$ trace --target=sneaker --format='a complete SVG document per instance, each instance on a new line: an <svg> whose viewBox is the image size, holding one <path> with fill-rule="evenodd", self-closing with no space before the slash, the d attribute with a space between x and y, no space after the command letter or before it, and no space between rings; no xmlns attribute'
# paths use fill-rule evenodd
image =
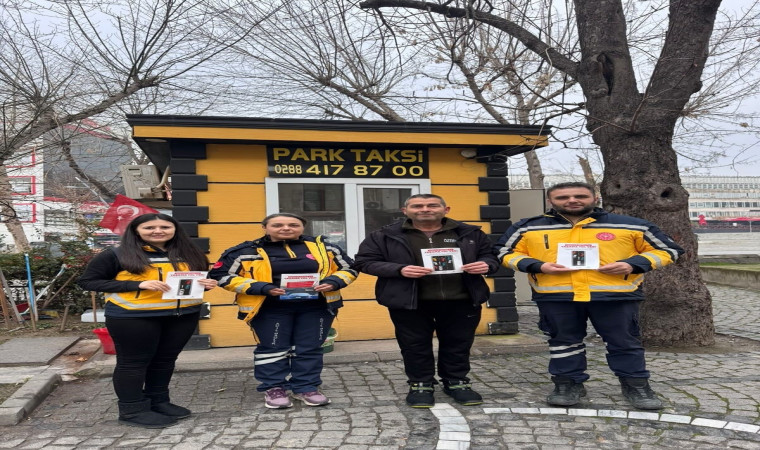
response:
<svg viewBox="0 0 760 450"><path fill-rule="evenodd" d="M298 393L293 393L292 396L293 398L302 402L309 406L322 406L331 403L330 399L325 396L325 395L318 391L310 391L312 392Z"/></svg>
<svg viewBox="0 0 760 450"><path fill-rule="evenodd" d="M265 407L273 409L289 408L293 406L293 405L285 389L281 387L275 387L271 388L265 392Z"/></svg>
<svg viewBox="0 0 760 450"><path fill-rule="evenodd" d="M478 405L483 403L482 396L472 389L470 384L464 381L444 381L443 386L443 392L454 399L458 403L465 406Z"/></svg>
<svg viewBox="0 0 760 450"><path fill-rule="evenodd" d="M430 408L435 405L434 392L434 388L432 383L418 382L410 382L410 388L406 398L406 403L413 408Z"/></svg>
<svg viewBox="0 0 760 450"><path fill-rule="evenodd" d="M651 388L647 378L620 378L622 393L628 402L638 409L649 410L658 410L663 408L662 402Z"/></svg>
<svg viewBox="0 0 760 450"><path fill-rule="evenodd" d="M580 398L586 395L586 391L582 383L577 383L571 379L562 377L551 377L555 385L554 391L547 397L547 404L555 406L573 406L580 402Z"/></svg>

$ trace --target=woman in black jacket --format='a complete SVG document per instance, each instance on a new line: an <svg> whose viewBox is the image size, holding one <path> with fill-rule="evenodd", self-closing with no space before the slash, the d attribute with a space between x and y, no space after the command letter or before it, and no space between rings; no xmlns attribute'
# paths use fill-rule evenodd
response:
<svg viewBox="0 0 760 450"><path fill-rule="evenodd" d="M115 344L117 361L113 376L114 388L119 401L119 421L124 424L152 428L164 427L190 415L190 410L170 403L169 386L177 357L195 330L198 322L202 298L162 298L171 286L165 282L170 271L208 271L208 261L204 253L193 243L174 218L164 214L151 213L138 216L128 226L118 247L107 249L93 258L78 282L83 289L105 293L106 326ZM202 279L197 282L207 289L217 286L216 280Z"/></svg>

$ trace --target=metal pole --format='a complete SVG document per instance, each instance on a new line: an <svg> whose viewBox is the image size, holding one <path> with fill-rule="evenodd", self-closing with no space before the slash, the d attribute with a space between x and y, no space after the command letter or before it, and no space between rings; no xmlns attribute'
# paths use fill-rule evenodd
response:
<svg viewBox="0 0 760 450"><path fill-rule="evenodd" d="M30 262L28 253L25 253L24 255L26 267L29 295L29 306L30 318L32 323L32 327L35 332L36 330L36 322L38 318L36 314L35 297L31 270L30 266Z"/></svg>

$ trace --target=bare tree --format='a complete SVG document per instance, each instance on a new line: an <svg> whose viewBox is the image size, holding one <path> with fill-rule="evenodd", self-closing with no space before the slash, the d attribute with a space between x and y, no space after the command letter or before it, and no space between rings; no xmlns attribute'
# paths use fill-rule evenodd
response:
<svg viewBox="0 0 760 450"><path fill-rule="evenodd" d="M671 0L668 7L667 30L656 38L660 48L651 74L641 90L638 83L639 69L634 67L626 26L627 18L621 1L574 0L573 4L579 39L578 44L579 54L556 47L493 9L491 3L484 1L423 2L410 0L368 0L361 3L361 7L385 12L391 7L433 12L448 17L461 17L497 28L515 37L527 48L552 66L578 82L583 92L588 115L586 126L603 155L605 167L601 191L607 208L617 212L643 217L663 226L688 251L677 266L653 273L644 287L650 300L645 303L643 324L648 344L711 345L714 335L710 295L701 279L697 263L696 240L691 230L688 215L688 195L681 185L676 153L672 145L675 128L693 94L702 88L701 78L708 55L710 40L720 0Z"/></svg>
<svg viewBox="0 0 760 450"><path fill-rule="evenodd" d="M228 47L245 38L251 29L238 29L225 35L215 44L200 39L199 28L213 27L217 19L201 0L114 0L107 2L88 2L83 0L33 1L3 1L2 29L0 33L0 110L4 125L0 142L0 164L32 142L60 127L102 114L139 92L150 90L157 92L202 66ZM29 248L13 212L9 210L10 198L3 194L10 191L7 177L0 171L0 203L6 224L12 232L18 249Z"/></svg>

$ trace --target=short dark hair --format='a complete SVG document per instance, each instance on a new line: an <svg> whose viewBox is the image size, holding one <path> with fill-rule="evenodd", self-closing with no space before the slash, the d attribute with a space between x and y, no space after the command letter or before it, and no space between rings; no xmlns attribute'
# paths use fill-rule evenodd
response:
<svg viewBox="0 0 760 450"><path fill-rule="evenodd" d="M420 198L425 199L434 198L439 199L442 206L446 206L446 203L444 199L440 196L433 194L416 194L409 197L405 200L404 204L405 208L408 205L409 201L416 198Z"/></svg>
<svg viewBox="0 0 760 450"><path fill-rule="evenodd" d="M185 262L192 271L208 270L208 259L201 249L195 245L176 219L171 216L160 213L149 213L138 216L129 223L121 239L118 253L118 258L123 268L132 273L142 273L151 263L142 248L145 244L136 230L139 225L154 220L162 220L172 223L175 228L175 233L173 238L166 242L166 251L169 259L175 270L179 270L178 262Z"/></svg>
<svg viewBox="0 0 760 450"><path fill-rule="evenodd" d="M589 190L593 196L596 196L594 187L587 183L583 182L562 182L564 183L559 183L552 186L547 189L546 193L546 197L549 198L551 193L556 190L570 188L583 188Z"/></svg>
<svg viewBox="0 0 760 450"><path fill-rule="evenodd" d="M305 227L308 223L306 219L298 215L291 213L274 213L276 214L271 214L265 217L261 222L263 226L266 226L268 222L272 219L276 217L287 217L296 219L300 221Z"/></svg>

